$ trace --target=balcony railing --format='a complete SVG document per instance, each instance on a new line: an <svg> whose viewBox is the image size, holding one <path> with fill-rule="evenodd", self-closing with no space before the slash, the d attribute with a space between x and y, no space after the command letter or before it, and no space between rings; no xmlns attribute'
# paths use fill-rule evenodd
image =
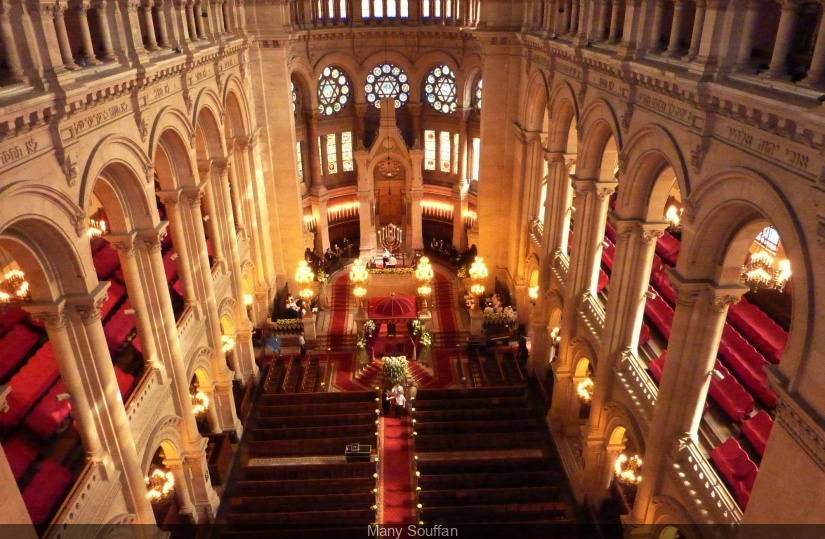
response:
<svg viewBox="0 0 825 539"><path fill-rule="evenodd" d="M567 255L560 250L555 250L553 257L553 263L551 269L554 276L561 286L565 285L567 275L569 268L569 259Z"/></svg>
<svg viewBox="0 0 825 539"><path fill-rule="evenodd" d="M713 524L727 524L731 525L741 523L743 515L741 510L718 476L696 444L692 439L687 439L681 446L675 449L669 458L677 477L677 483L688 499L692 499L706 519L704 523Z"/></svg>
<svg viewBox="0 0 825 539"><path fill-rule="evenodd" d="M531 239L536 245L537 247L541 247L543 234L543 222L538 218L534 218L530 220L529 228L529 232Z"/></svg>
<svg viewBox="0 0 825 539"><path fill-rule="evenodd" d="M605 312L600 300L589 292L585 292L582 296L579 311L584 322L594 337L599 341L605 322Z"/></svg>
<svg viewBox="0 0 825 539"><path fill-rule="evenodd" d="M289 5L291 19L293 28L305 29L376 25L408 25L413 26L424 25L466 27L474 28L477 24L479 16L480 0L469 0L465 2L459 0L290 0Z"/></svg>
<svg viewBox="0 0 825 539"><path fill-rule="evenodd" d="M626 350L622 355L622 359L616 366L618 378L630 396L642 418L649 424L652 419L653 410L658 394L658 389L635 354Z"/></svg>

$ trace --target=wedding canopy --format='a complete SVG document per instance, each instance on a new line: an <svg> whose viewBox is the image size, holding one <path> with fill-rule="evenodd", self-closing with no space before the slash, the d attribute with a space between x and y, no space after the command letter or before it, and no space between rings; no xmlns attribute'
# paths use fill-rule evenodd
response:
<svg viewBox="0 0 825 539"><path fill-rule="evenodd" d="M387 297L369 298L367 310L369 318L377 322L386 323L404 323L418 317L415 298L410 296L405 296L397 294L392 294Z"/></svg>

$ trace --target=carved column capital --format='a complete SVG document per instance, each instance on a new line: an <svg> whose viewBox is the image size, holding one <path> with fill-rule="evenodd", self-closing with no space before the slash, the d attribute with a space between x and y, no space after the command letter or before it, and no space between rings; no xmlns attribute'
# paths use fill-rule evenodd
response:
<svg viewBox="0 0 825 539"><path fill-rule="evenodd" d="M58 303L38 305L38 304L25 305L24 309L29 312L34 320L44 325L49 330L57 330L65 327L68 314L63 301Z"/></svg>
<svg viewBox="0 0 825 539"><path fill-rule="evenodd" d="M170 207L176 207L180 203L181 193L179 190L171 190L167 191L157 191L156 193L159 199L165 206Z"/></svg>
<svg viewBox="0 0 825 539"><path fill-rule="evenodd" d="M182 192L184 196L188 202L192 207L199 207L204 194L203 185L198 187L190 188Z"/></svg>
<svg viewBox="0 0 825 539"><path fill-rule="evenodd" d="M100 321L102 305L108 298L107 290L109 286L109 282L101 282L99 286L91 293L83 297L72 300L72 306L80 317L83 325L90 325Z"/></svg>
<svg viewBox="0 0 825 539"><path fill-rule="evenodd" d="M118 250L121 255L127 258L135 257L136 251L136 238L134 234L130 234L128 235L124 235L118 236L110 235L108 239L111 245Z"/></svg>
<svg viewBox="0 0 825 539"><path fill-rule="evenodd" d="M204 160L198 160L197 164L200 180L204 181L208 180L211 172L214 161L213 159L206 159Z"/></svg>
<svg viewBox="0 0 825 539"><path fill-rule="evenodd" d="M154 229L142 230L137 232L137 236L147 250L150 254L161 251L162 243L162 239L166 236L168 222L163 222Z"/></svg>

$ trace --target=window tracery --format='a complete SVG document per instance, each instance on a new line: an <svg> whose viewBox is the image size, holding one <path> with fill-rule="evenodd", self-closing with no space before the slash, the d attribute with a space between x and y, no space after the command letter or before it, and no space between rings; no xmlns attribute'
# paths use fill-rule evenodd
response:
<svg viewBox="0 0 825 539"><path fill-rule="evenodd" d="M427 77L424 90L427 100L435 110L445 113L450 113L455 111L456 107L456 94L455 75L447 65L443 65L433 69Z"/></svg>
<svg viewBox="0 0 825 539"><path fill-rule="evenodd" d="M364 87L367 101L377 108L380 108L380 100L388 97L395 99L395 108L398 108L408 100L410 87L406 73L400 68L392 64L386 63L375 67L367 76L367 81Z"/></svg>
<svg viewBox="0 0 825 539"><path fill-rule="evenodd" d="M329 116L341 111L349 101L350 89L349 81L343 71L334 67L326 67L319 77L318 86L319 111L324 115Z"/></svg>

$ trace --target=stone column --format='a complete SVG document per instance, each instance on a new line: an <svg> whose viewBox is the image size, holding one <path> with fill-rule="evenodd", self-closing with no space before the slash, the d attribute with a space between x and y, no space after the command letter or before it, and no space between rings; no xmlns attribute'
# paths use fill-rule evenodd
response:
<svg viewBox="0 0 825 539"><path fill-rule="evenodd" d="M207 160L198 160L198 166L199 176L202 182L206 182L202 193L205 199L208 219L206 223L213 252L213 259L216 264L223 264L226 260L220 227L220 222L222 213L216 200L217 196L213 191L212 172L213 160L209 159Z"/></svg>
<svg viewBox="0 0 825 539"><path fill-rule="evenodd" d="M76 343L88 377L85 384L100 416L101 432L121 473L120 481L123 485L123 493L129 507L136 515L136 523L150 525L155 525L155 517L150 503L146 497L146 487L130 425L119 390L101 321L101 306L107 297L106 285L102 283L94 292L85 297L73 299L71 304L82 322L74 327Z"/></svg>
<svg viewBox="0 0 825 539"><path fill-rule="evenodd" d="M653 20L650 38L649 49L653 51L659 51L661 48L660 42L662 31L664 6L665 4L665 0L656 0L654 9Z"/></svg>
<svg viewBox="0 0 825 539"><path fill-rule="evenodd" d="M171 0L158 0L153 3L156 7L155 16L157 17L159 34L158 37L158 45L163 48L169 47L170 45L167 28L167 20L164 11L164 1L168 2Z"/></svg>
<svg viewBox="0 0 825 539"><path fill-rule="evenodd" d="M195 23L196 32L199 39L206 39L207 35L205 30L203 16L202 17L203 9L203 0L197 0L193 6L193 15Z"/></svg>
<svg viewBox="0 0 825 539"><path fill-rule="evenodd" d="M194 0L189 0L186 4L186 14L187 24L189 36L191 41L197 41L202 38L198 34L198 27L196 22Z"/></svg>
<svg viewBox="0 0 825 539"><path fill-rule="evenodd" d="M605 29L606 24L607 26L610 7L610 3L609 0L601 0L598 5L599 11L596 25L597 24L595 31L593 35L594 39L601 41L604 39Z"/></svg>
<svg viewBox="0 0 825 539"><path fill-rule="evenodd" d="M192 501L189 491L187 478L183 466L183 461L179 458L170 458L168 457L163 460L163 465L172 473L175 484L174 490L180 507L179 513L191 521L197 522L198 518L198 512Z"/></svg>
<svg viewBox="0 0 825 539"><path fill-rule="evenodd" d="M159 49L156 38L152 13L152 8L153 4L152 0L149 0L142 5L143 14L147 35L147 42L146 49L150 51L158 50Z"/></svg>
<svg viewBox="0 0 825 539"><path fill-rule="evenodd" d="M317 131L317 123L319 119L320 113L314 110L305 110L304 115L307 119L306 123L307 133L307 141L310 178L309 186L310 188L322 186L323 182L322 177L323 173L321 163L321 148Z"/></svg>
<svg viewBox="0 0 825 539"><path fill-rule="evenodd" d="M452 243L460 251L466 250L466 235L464 229L464 221L463 212L468 209L467 196L467 192L469 188L469 182L467 179L467 170L468 158L467 154L468 144L468 138L467 123L471 109L459 109L460 118L459 125L458 164L457 179L452 189L453 207L453 232Z"/></svg>
<svg viewBox="0 0 825 539"><path fill-rule="evenodd" d="M413 146L417 145L422 145L423 135L421 128L421 115L422 107L420 103L408 103L407 105L409 109L412 120L412 124L414 139Z"/></svg>
<svg viewBox="0 0 825 539"><path fill-rule="evenodd" d="M327 212L327 203L329 199L329 195L326 188L321 185L310 188L310 197L313 216L316 222L315 245L316 252L324 252L330 247L329 230L329 226Z"/></svg>
<svg viewBox="0 0 825 539"><path fill-rule="evenodd" d="M736 60L736 70L747 70L752 51L758 20L759 12L761 4L760 0L749 0L746 5L746 9L740 44ZM819 25L821 30L825 25ZM812 66L817 65L812 62Z"/></svg>
<svg viewBox="0 0 825 539"><path fill-rule="evenodd" d="M606 492L602 476L604 461L603 453L608 435L603 406L611 400L611 392L616 383L615 375L622 361L636 361L638 341L643 319L647 291L656 242L668 223L645 223L632 219L623 220L617 219L617 233L616 250L610 284L611 293L607 303L605 323L600 342L599 359L594 375L594 390L588 423L584 454L587 498L596 507Z"/></svg>
<svg viewBox="0 0 825 539"><path fill-rule="evenodd" d="M58 78L66 74L67 70L60 55L60 47L54 21L55 13L58 9L57 4L42 4L38 2L24 3L30 19L34 36L33 40L29 41L29 46L32 50L32 54L38 56L42 67L42 81L45 86L50 87L57 83Z"/></svg>
<svg viewBox="0 0 825 539"><path fill-rule="evenodd" d="M87 65L96 65L101 62L96 58L91 38L88 22L87 11L89 8L89 4L87 2L78 3L76 10L81 37L83 58Z"/></svg>
<svg viewBox="0 0 825 539"><path fill-rule="evenodd" d="M7 528L14 531L14 536L23 539L38 539L38 534L33 525L27 509L5 453L0 446L0 496L4 502L0 506L0 520L6 525L14 525ZM0 399L0 409L6 406L5 399Z"/></svg>
<svg viewBox="0 0 825 539"><path fill-rule="evenodd" d="M702 35L705 13L707 5L705 0L697 0L690 46L688 55L691 60L698 55Z"/></svg>
<svg viewBox="0 0 825 539"><path fill-rule="evenodd" d="M703 280L692 281L684 278L676 270L670 269L667 275L677 294L677 304L673 321L671 338L668 343L668 359L665 365L651 424L645 446L643 481L638 485L633 511L627 520L635 524L652 524L653 501L663 477L671 469L668 460L670 454L678 448L679 440L696 438L726 316L729 305L738 300L747 289L739 286L715 287Z"/></svg>
<svg viewBox="0 0 825 539"><path fill-rule="evenodd" d="M240 154L238 163L242 166L243 175L246 179L248 192L244 198L250 201L252 222L252 240L257 244L256 254L256 269L258 273L259 284L268 287L274 278L275 271L273 266L272 245L270 234L268 210L265 204L251 204L255 200L266 200L263 184L263 178L258 174L261 170L258 137L238 137L237 142ZM261 306L264 312L269 312L268 295L265 304Z"/></svg>
<svg viewBox="0 0 825 539"><path fill-rule="evenodd" d="M688 0L675 0L674 5L674 13L671 27L671 31L669 43L667 51L668 56L675 57L682 56L683 52L680 46L681 35L681 31L685 13L688 6Z"/></svg>
<svg viewBox="0 0 825 539"><path fill-rule="evenodd" d="M552 404L549 415L553 427L565 432L573 422L572 411L570 405L575 398L575 389L572 383L572 377L574 370L572 351L570 345L578 319L578 307L585 291L592 293L601 258L601 244L604 234L609 197L616 188L617 181L604 181L575 179L573 183L576 191L575 208L576 208L574 240L564 296L564 305L560 330L561 344L558 360L554 362L555 380Z"/></svg>
<svg viewBox="0 0 825 539"><path fill-rule="evenodd" d="M192 272L192 260L186 244L185 227L182 219L180 207L180 190L174 191L158 191L158 196L166 209L166 216L169 221L173 243L173 247L178 256L177 265L183 285L185 304L194 306L198 305Z"/></svg>
<svg viewBox="0 0 825 539"><path fill-rule="evenodd" d="M109 27L108 16L106 12L107 4L107 0L101 0L94 6L97 12L99 24L99 34L103 51L100 59L104 62L115 60L114 49L113 51L111 36Z"/></svg>
<svg viewBox="0 0 825 539"><path fill-rule="evenodd" d="M411 226L410 243L409 245L412 250L423 250L424 246L423 237L423 229L422 225L423 215L421 203L423 198L423 181L422 174L423 150L414 147L409 153L411 158L413 174L410 191L411 206L410 217Z"/></svg>
<svg viewBox="0 0 825 539"><path fill-rule="evenodd" d="M209 429L211 434L217 434L222 432L220 421L215 403L215 392L213 387L199 387L198 390L204 393L209 401L206 412Z"/></svg>
<svg viewBox="0 0 825 539"><path fill-rule="evenodd" d="M377 245L375 232L374 213L374 194L372 182L368 182L367 171L367 161L368 155L366 149L360 148L354 152L354 158L356 162L357 180L357 196L359 204L360 259L368 260L374 254L374 250Z"/></svg>
<svg viewBox="0 0 825 539"><path fill-rule="evenodd" d="M55 8L54 13L54 24L61 56L65 67L71 70L78 68L72 56L71 46L66 29L64 16L67 9L65 5L58 4Z"/></svg>
<svg viewBox="0 0 825 539"><path fill-rule="evenodd" d="M20 56L15 39L15 33L12 28L8 7L4 6L0 11L0 39L2 39L6 54L6 60L11 80L16 81L23 81L27 79L23 69Z"/></svg>
<svg viewBox="0 0 825 539"><path fill-rule="evenodd" d="M794 36L794 32L798 15L800 4L793 0L784 0L781 2L782 8L781 15L770 64L770 68L765 74L770 77L777 78L784 77L787 59Z"/></svg>
<svg viewBox="0 0 825 539"><path fill-rule="evenodd" d="M621 0L612 0L611 3L612 6L611 11L610 30L609 31L608 41L611 43L616 43L620 40L619 33L619 26L620 4Z"/></svg>
<svg viewBox="0 0 825 539"><path fill-rule="evenodd" d="M807 86L818 88L825 82L825 17L821 17L810 68L807 76L801 83Z"/></svg>

